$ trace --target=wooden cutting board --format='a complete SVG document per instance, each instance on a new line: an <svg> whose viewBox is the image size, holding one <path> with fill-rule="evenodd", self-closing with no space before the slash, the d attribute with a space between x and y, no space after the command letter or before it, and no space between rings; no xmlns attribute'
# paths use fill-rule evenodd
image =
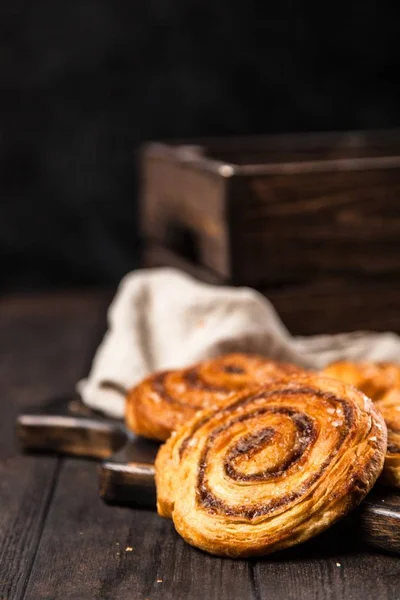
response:
<svg viewBox="0 0 400 600"><path fill-rule="evenodd" d="M156 501L154 461L159 447L157 443L141 438L126 430L122 422L105 417L87 407L76 397L66 397L57 399L45 405L41 409L20 414L16 422L16 433L23 451L30 452L54 452L60 454L100 459L99 470L99 493L106 503L137 507L155 508ZM357 536L373 547L400 555L400 494L393 490L377 485L356 511L347 518L349 525Z"/></svg>

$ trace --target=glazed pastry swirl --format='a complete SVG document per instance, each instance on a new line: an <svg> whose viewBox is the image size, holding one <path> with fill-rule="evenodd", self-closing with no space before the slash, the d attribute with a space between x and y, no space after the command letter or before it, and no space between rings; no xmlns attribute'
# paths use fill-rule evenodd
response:
<svg viewBox="0 0 400 600"><path fill-rule="evenodd" d="M388 431L388 443L386 457L382 477L384 482L394 487L400 488L400 365L394 363L382 362L373 363L369 362L354 363L342 361L331 364L324 370L325 374L355 386L365 393L374 401L375 405L384 417Z"/></svg>
<svg viewBox="0 0 400 600"><path fill-rule="evenodd" d="M205 361L186 369L156 373L131 390L128 394L126 406L126 423L131 430L142 436L163 441L167 439L172 431L192 417L196 411L206 408L220 406L232 393L245 387L252 383L261 383L273 381L289 375L304 374L304 370L293 365L276 362L257 355L234 353Z"/></svg>
<svg viewBox="0 0 400 600"><path fill-rule="evenodd" d="M327 527L359 503L372 486L382 469L386 440L386 428L382 418L375 410L371 401L360 392L336 381L309 374L239 393L218 411L204 411L178 430L159 451L156 462L156 478L159 515L172 517L177 530L187 542L213 554L236 556L248 556L264 554L304 541Z"/></svg>
<svg viewBox="0 0 400 600"><path fill-rule="evenodd" d="M400 488L400 387L390 390L379 399L375 404L377 408L381 413L386 423L388 432L388 440L387 449L382 477L382 480L393 487Z"/></svg>
<svg viewBox="0 0 400 600"><path fill-rule="evenodd" d="M331 364L326 367L323 372L326 376L332 377L349 384L353 385L358 388L374 401L378 401L381 397L394 387L400 387L400 364L385 362L357 362L340 361Z"/></svg>

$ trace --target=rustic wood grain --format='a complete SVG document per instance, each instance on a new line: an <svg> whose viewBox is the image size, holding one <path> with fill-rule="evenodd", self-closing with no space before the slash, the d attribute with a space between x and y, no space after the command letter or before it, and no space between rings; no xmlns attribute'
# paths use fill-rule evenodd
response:
<svg viewBox="0 0 400 600"><path fill-rule="evenodd" d="M350 159L360 157L374 157L399 155L400 151L399 141L400 133L398 129L385 130L344 132L321 132L289 134L246 136L223 138L202 138L191 142L192 153L218 161L234 164L257 164L269 162L296 162L300 160L307 160L318 159L331 160L343 158ZM174 146L187 145L187 140L176 140Z"/></svg>
<svg viewBox="0 0 400 600"><path fill-rule="evenodd" d="M196 261L207 266L214 266L218 273L229 273L227 242L227 233L225 223L224 180L216 174L199 172L186 165L185 158L179 163L156 157L151 157L143 161L142 176L141 230L146 237L163 242L176 250L181 250L184 243L185 252L190 252Z"/></svg>
<svg viewBox="0 0 400 600"><path fill-rule="evenodd" d="M314 541L287 552L258 562L254 567L254 582L260 598L283 598L287 600L309 599L338 600L376 600L396 600L398 596L398 584L400 573L399 559L389 556L362 552L355 541L351 541L342 528L333 529Z"/></svg>
<svg viewBox="0 0 400 600"><path fill-rule="evenodd" d="M191 145L153 144L146 146L143 153L143 181L141 198L142 232L146 242L163 246L202 268L215 272L223 280L234 284L259 287L291 283L306 283L328 275L340 276L349 282L355 276L397 276L400 257L400 209L398 200L400 191L400 131L382 132L261 137L244 140L210 140Z"/></svg>
<svg viewBox="0 0 400 600"><path fill-rule="evenodd" d="M348 281L323 279L317 282L303 285L290 285L279 288L261 288L261 292L270 299L286 326L293 335L305 335L347 332L358 330L371 330L400 332L400 278L376 279L369 281L355 279Z"/></svg>
<svg viewBox="0 0 400 600"><path fill-rule="evenodd" d="M0 444L0 598L9 600L22 598L27 584L46 515L57 480L59 459L46 457L38 458L22 455L16 445L14 435L14 422L19 411L42 403L47 398L66 390L71 390L77 377L81 376L94 342L93 333L98 331L100 310L103 319L104 301L83 295L66 297L62 296L35 298L23 298L19 297L4 299L0 302L0 338L1 350L0 373L1 401Z"/></svg>
<svg viewBox="0 0 400 600"><path fill-rule="evenodd" d="M111 507L103 503L98 494L98 480L95 462L75 459L63 459L59 470L53 458L20 456L13 442L12 421L19 409L41 403L48 395L68 393L86 368L101 327L105 306L97 299L79 295L68 298L3 302L0 306L0 338L7 349L0 366L2 389L2 421L0 425L0 482L1 500L0 523L1 560L0 565L0 598L34 600L91 600L100 599L198 600L207 599L230 600L293 599L394 600L398 598L398 583L400 576L400 560L388 555L363 551L347 521L307 544L259 561L235 561L211 557L186 545L175 532L171 522L161 519L152 511Z"/></svg>
<svg viewBox="0 0 400 600"><path fill-rule="evenodd" d="M71 394L62 398L58 398L33 410L25 411L18 415L16 422L16 434L21 448L28 452L41 451L95 458L109 458L127 442L127 435L122 422L106 418L98 412L92 410L81 401L79 397Z"/></svg>
<svg viewBox="0 0 400 600"><path fill-rule="evenodd" d="M344 521L317 538L301 546L261 560L229 560L209 556L185 544L175 532L171 522L160 518L152 511L106 507L98 498L95 472L88 463L72 459L65 461L46 523L25 600L74 600L78 598L85 600L137 599L164 600L232 600L273 598L289 600L308 599L356 600L397 599L400 570L400 559L373 552L365 553L348 522ZM80 493L70 493L77 488Z"/></svg>
<svg viewBox="0 0 400 600"><path fill-rule="evenodd" d="M197 164L200 168L207 169L211 160L217 168L222 163L237 165L257 165L276 162L283 163L317 160L332 160L400 156L400 129L386 130L334 132L320 132L288 134L275 134L251 136L205 138L193 139L189 144L187 139L176 140L165 143L149 143L144 148L144 156L150 155L180 163L183 160Z"/></svg>
<svg viewBox="0 0 400 600"><path fill-rule="evenodd" d="M175 532L170 521L158 517L154 511L124 509L105 505L98 496L96 474L91 465L81 461L71 459L65 461L40 543L26 600L67 600L71 599L92 600L134 599L169 600L239 598L253 599L249 563L215 559L187 546Z"/></svg>
<svg viewBox="0 0 400 600"><path fill-rule="evenodd" d="M105 502L112 504L143 507L155 510L156 504L155 475L155 458L160 444L130 433L126 444L116 453L108 459L102 462L99 467L99 493Z"/></svg>
<svg viewBox="0 0 400 600"><path fill-rule="evenodd" d="M345 280L339 277L328 277L324 276L313 282L275 286L262 286L258 290L271 301L290 332L294 335L308 335L326 333L337 333L357 330L400 331L400 313L398 309L400 301L400 276L365 279L358 276ZM179 269L206 283L222 284L226 281L208 269L197 266L170 250L154 244L147 244L144 249L143 264L147 267L162 267L168 266Z"/></svg>
<svg viewBox="0 0 400 600"><path fill-rule="evenodd" d="M387 488L383 490L374 489L363 504L363 510L359 515L359 521L357 525L360 530L362 538L369 544L379 549L390 552L395 546L400 552L400 495L393 490Z"/></svg>
<svg viewBox="0 0 400 600"><path fill-rule="evenodd" d="M371 277L381 275L398 275L398 266L400 258L400 209L398 201L400 190L400 168L381 169L376 168L369 170L297 173L263 176L245 176L232 179L230 183L232 205L230 209L230 227L232 260L231 276L234 283L260 286L291 282L305 282L332 274L345 280L355 276Z"/></svg>

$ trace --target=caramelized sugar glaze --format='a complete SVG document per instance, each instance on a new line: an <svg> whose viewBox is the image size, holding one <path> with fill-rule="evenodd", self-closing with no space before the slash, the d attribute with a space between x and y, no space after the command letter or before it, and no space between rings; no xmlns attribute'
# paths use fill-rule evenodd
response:
<svg viewBox="0 0 400 600"><path fill-rule="evenodd" d="M187 369L164 371L150 376L128 393L126 409L126 421L129 428L136 433L145 437L163 441L179 426L192 417L198 410L220 406L233 393L255 383L268 383L289 375L304 374L304 370L293 365L275 362L258 355L235 353L204 361Z"/></svg>
<svg viewBox="0 0 400 600"><path fill-rule="evenodd" d="M364 362L356 363L343 361L330 364L324 371L326 375L355 386L371 398L377 408L382 414L386 422L388 433L388 443L382 479L386 483L396 488L400 488L400 365L387 362Z"/></svg>
<svg viewBox="0 0 400 600"><path fill-rule="evenodd" d="M176 432L159 451L156 462L156 478L159 515L172 517L177 530L186 541L211 553L232 556L249 556L269 553L305 540L327 527L359 503L372 486L382 469L386 443L386 426L370 400L358 390L334 380L315 375L297 375L285 380L239 392L218 409L204 410Z"/></svg>

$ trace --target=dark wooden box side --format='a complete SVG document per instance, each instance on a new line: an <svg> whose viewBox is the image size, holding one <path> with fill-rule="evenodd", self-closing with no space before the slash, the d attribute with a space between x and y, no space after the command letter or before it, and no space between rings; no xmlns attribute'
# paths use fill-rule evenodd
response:
<svg viewBox="0 0 400 600"><path fill-rule="evenodd" d="M204 171L185 161L170 160L168 154L164 156L146 156L143 162L142 177L141 220L142 235L145 239L157 242L185 256L190 256L194 263L206 266L223 276L230 277L230 268L228 246L228 231L225 212L225 178L211 171Z"/></svg>
<svg viewBox="0 0 400 600"><path fill-rule="evenodd" d="M143 156L142 215L142 231L144 240L171 250L199 267L206 268L224 281L240 285L262 286L315 281L322 277L396 276L400 255L399 237L400 229L400 132L379 132L371 134L315 134L303 136L277 136L239 140L212 140L200 145L177 146L154 143L145 148ZM227 163L220 159L229 157L236 162Z"/></svg>
<svg viewBox="0 0 400 600"><path fill-rule="evenodd" d="M399 278L400 252L400 167L367 170L314 172L308 172L278 175L240 176L229 181L230 218L229 223L232 283L260 286L280 284L290 282L309 282L332 276L340 276L346 278L374 277Z"/></svg>
<svg viewBox="0 0 400 600"><path fill-rule="evenodd" d="M184 140L178 140L164 144L152 143L145 148L145 152L165 155L166 148L177 150L182 154L182 147L186 156L191 155L192 159L204 160L218 164L228 163L234 166L244 166L286 162L333 160L400 156L400 129L386 130L337 132L323 132L251 136L247 137L205 138L190 141Z"/></svg>
<svg viewBox="0 0 400 600"><path fill-rule="evenodd" d="M331 277L308 283L261 287L257 289L270 300L291 333L295 335L304 335L347 332L361 330L391 331L400 332L400 280L382 280L371 278L346 280L342 278ZM225 283L210 270L198 266L162 246L146 244L143 255L143 266L151 268L168 266L180 269L201 281L215 285Z"/></svg>

